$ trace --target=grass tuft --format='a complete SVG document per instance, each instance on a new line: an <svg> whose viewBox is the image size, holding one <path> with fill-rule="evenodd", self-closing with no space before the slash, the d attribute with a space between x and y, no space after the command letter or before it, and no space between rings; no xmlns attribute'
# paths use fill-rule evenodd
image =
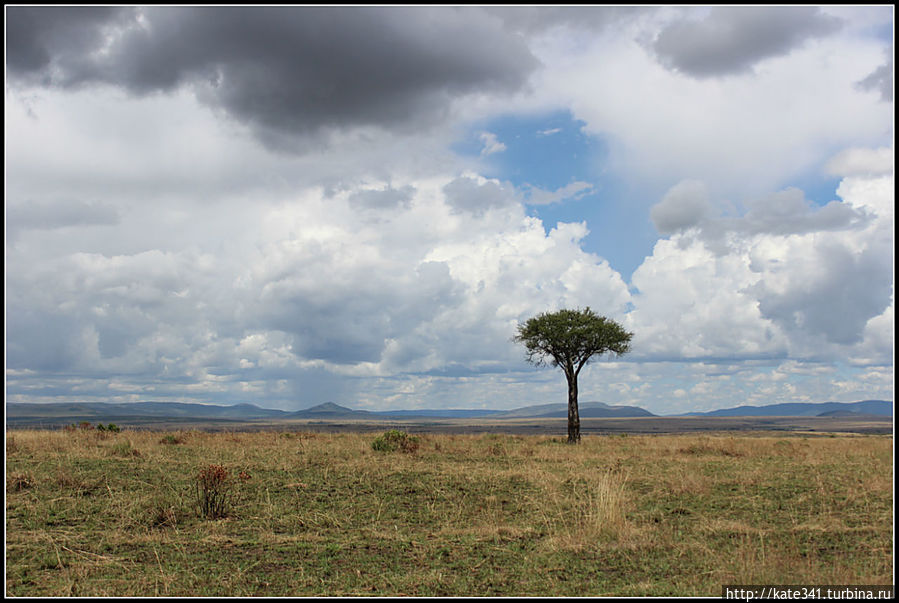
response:
<svg viewBox="0 0 899 603"><path fill-rule="evenodd" d="M7 484L6 488L7 492L20 492L24 490L29 490L35 486L35 478L29 473L23 473L17 472L7 476Z"/></svg>

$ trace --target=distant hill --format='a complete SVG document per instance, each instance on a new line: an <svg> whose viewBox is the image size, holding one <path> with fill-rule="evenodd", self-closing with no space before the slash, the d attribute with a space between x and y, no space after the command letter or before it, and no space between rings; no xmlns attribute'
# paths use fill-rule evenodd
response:
<svg viewBox="0 0 899 603"><path fill-rule="evenodd" d="M584 418L642 417L657 416L639 407L627 406L613 406L598 402L585 402L578 405L579 417ZM568 416L567 403L562 403L531 406L496 413L490 418L564 418Z"/></svg>
<svg viewBox="0 0 899 603"><path fill-rule="evenodd" d="M428 409L377 411L354 410L330 402L288 414L283 418L336 420L347 419L404 419L427 418L487 418L494 419L567 417L567 404L563 403L531 406L505 411L474 409ZM596 402L588 402L579 405L579 415L584 418L599 417L625 417L656 416L641 408L625 406L611 406Z"/></svg>
<svg viewBox="0 0 899 603"><path fill-rule="evenodd" d="M6 403L6 420L8 425L63 425L81 421L127 423L144 423L169 420L181 422L200 421L275 421L283 419L302 419L336 422L352 420L421 420L446 418L490 420L567 417L567 404L559 403L529 406L510 410L462 409L431 409L376 411L356 410L329 402L294 412L261 408L251 404L240 404L229 406L168 402L138 402L134 403L50 403L44 404ZM701 413L689 413L681 416L733 417L789 416L802 417L892 417L893 402L880 400L867 400L853 403L788 403L763 406L744 406ZM653 413L635 406L615 406L597 402L585 402L578 405L580 418L616 418L655 417Z"/></svg>
<svg viewBox="0 0 899 603"><path fill-rule="evenodd" d="M223 419L244 420L281 418L291 414L285 411L265 409L249 404L241 404L230 406L209 405L189 403L157 402L137 402L133 403L48 403L44 404L6 403L6 420L10 423L63 420L69 421L96 420L110 421L131 418L158 418Z"/></svg>
<svg viewBox="0 0 899 603"><path fill-rule="evenodd" d="M259 420L299 419L331 421L352 420L395 420L452 418L463 419L485 418L498 419L567 417L567 407L565 403L530 406L507 411L478 409L425 409L376 411L356 410L329 402L293 412L261 408L251 404L240 404L228 406L170 402L138 402L134 403L6 403L7 424L31 424L38 423L59 424L86 421L116 421L157 419L254 421ZM612 406L596 402L586 402L578 406L582 418L656 416L644 409L626 406Z"/></svg>
<svg viewBox="0 0 899 603"><path fill-rule="evenodd" d="M754 416L801 416L805 417L820 416L835 416L832 413L851 413L848 416L862 415L893 416L893 401L873 400L866 400L861 402L847 403L830 402L820 403L786 403L762 406L742 406L734 408L717 410L701 413L688 413L684 416L719 416L723 417ZM838 416L847 416L843 414Z"/></svg>
<svg viewBox="0 0 899 603"><path fill-rule="evenodd" d="M355 410L344 407L331 402L329 402L306 409L286 414L283 418L296 419L313 419L334 420L375 418L371 412L367 411Z"/></svg>

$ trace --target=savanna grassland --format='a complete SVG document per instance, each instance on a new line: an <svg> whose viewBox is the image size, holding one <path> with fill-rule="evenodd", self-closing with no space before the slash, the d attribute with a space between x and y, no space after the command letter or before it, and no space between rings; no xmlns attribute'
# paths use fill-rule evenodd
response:
<svg viewBox="0 0 899 603"><path fill-rule="evenodd" d="M893 580L892 436L703 435L587 436L575 447L558 436L424 434L404 451L374 450L376 434L264 432L257 433L47 431L13 430L6 434L6 595L17 596L333 596L343 595L720 596L722 584L890 584ZM203 474L222 495L220 513L204 513L200 503L211 495L197 481Z"/></svg>

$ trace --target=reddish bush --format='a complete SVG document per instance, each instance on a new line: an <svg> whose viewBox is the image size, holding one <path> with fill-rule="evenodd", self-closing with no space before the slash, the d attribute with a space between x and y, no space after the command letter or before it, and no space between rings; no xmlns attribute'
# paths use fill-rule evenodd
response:
<svg viewBox="0 0 899 603"><path fill-rule="evenodd" d="M200 471L196 481L197 502L200 515L209 519L218 519L226 516L233 498L233 486L231 478L227 470L222 466L212 464Z"/></svg>

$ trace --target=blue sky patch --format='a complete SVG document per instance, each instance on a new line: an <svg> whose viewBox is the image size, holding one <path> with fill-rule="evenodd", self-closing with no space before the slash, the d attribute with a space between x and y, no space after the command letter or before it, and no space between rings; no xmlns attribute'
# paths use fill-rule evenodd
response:
<svg viewBox="0 0 899 603"><path fill-rule="evenodd" d="M556 190L578 180L596 184L599 166L607 151L602 140L582 132L583 123L575 119L566 111L536 116L505 116L473 125L467 139L455 148L461 154L482 156L485 175L511 182L519 187L534 186L549 190ZM485 146L484 134L492 135L504 148L490 153Z"/></svg>
<svg viewBox="0 0 899 603"><path fill-rule="evenodd" d="M510 182L523 191L535 186L550 193L577 182L590 184L590 190L563 201L544 205L528 205L529 213L542 220L548 232L559 222L586 222L589 233L583 242L584 250L605 258L626 280L650 253L658 237L649 220L648 209L657 199L635 199L635 189L605 170L609 149L604 139L583 132L584 122L574 119L569 111L560 111L538 115L506 115L472 125L466 138L453 147L456 152L471 157L480 157L482 174L488 177ZM645 207L646 211L634 211L634 207Z"/></svg>

